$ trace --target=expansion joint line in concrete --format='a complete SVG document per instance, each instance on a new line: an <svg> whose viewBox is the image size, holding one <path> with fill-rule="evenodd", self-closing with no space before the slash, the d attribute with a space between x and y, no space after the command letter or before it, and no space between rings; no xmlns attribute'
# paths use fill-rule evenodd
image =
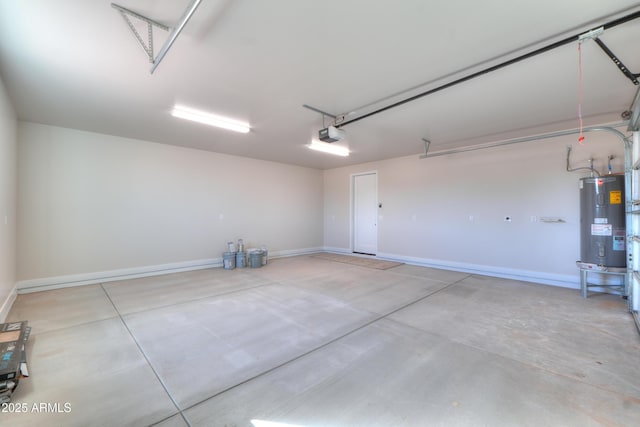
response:
<svg viewBox="0 0 640 427"><path fill-rule="evenodd" d="M182 412L182 410L169 391L167 386L163 380L153 366L148 356L124 320L121 314L108 293L102 284L100 284L103 291L114 308L114 309L118 315L118 317L129 334L133 340L139 350L145 359L146 363L148 364L155 376L174 405L176 409L183 419L188 426L192 427L186 416ZM157 422L159 423L166 420L161 420ZM171 417L175 416L177 414L173 414Z"/></svg>
<svg viewBox="0 0 640 427"><path fill-rule="evenodd" d="M438 293L447 289L471 276L470 274L462 278L430 293L391 311L365 323L331 340L280 364L264 371L216 393L213 395L184 409L186 410L192 408L202 403L212 399L227 392L270 373L307 356L328 346L342 339L394 314L395 313L422 301Z"/></svg>

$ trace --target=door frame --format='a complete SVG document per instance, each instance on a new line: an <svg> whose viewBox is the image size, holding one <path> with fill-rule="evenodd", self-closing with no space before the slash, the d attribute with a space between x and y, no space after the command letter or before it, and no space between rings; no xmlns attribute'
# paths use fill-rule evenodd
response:
<svg viewBox="0 0 640 427"><path fill-rule="evenodd" d="M369 171L366 171L350 174L350 233L349 240L350 248L350 253L354 254L355 244L355 220L356 222L355 214L355 183L356 177L366 175L375 175L375 187L376 209L376 232L375 236L376 246L376 250L374 256L377 256L378 250L378 219L377 207L379 203L379 196L378 192L379 188L378 181L378 170L373 170Z"/></svg>

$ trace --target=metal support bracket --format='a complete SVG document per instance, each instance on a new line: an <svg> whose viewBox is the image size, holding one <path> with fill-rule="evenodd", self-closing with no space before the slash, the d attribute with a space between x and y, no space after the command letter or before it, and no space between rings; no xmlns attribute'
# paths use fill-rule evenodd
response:
<svg viewBox="0 0 640 427"><path fill-rule="evenodd" d="M170 31L169 27L123 7L113 3L110 5L118 11L130 29L147 55L150 63L154 63L153 29L154 26L165 31ZM147 25L147 44L143 39L132 22L128 17L133 17L146 23Z"/></svg>
<svg viewBox="0 0 640 427"><path fill-rule="evenodd" d="M585 41L585 40L598 39L596 38L603 34L604 30L604 26L601 26L601 27L591 30L585 33L578 36L578 42L581 43Z"/></svg>
<svg viewBox="0 0 640 427"><path fill-rule="evenodd" d="M430 148L431 141L425 138L421 138L424 143L424 148L425 146L424 153L418 158L422 159L427 157L429 148Z"/></svg>
<svg viewBox="0 0 640 427"><path fill-rule="evenodd" d="M303 104L302 107L303 107L321 114L324 116L330 117L331 118L335 120L337 117L337 115L332 114L319 109L309 105L305 104Z"/></svg>
<svg viewBox="0 0 640 427"><path fill-rule="evenodd" d="M635 74L631 72L613 52L607 47L603 41L598 38L593 39L598 45L609 57L619 69L628 79L632 81L634 85L639 85L638 77L640 77L640 74Z"/></svg>
<svg viewBox="0 0 640 427"><path fill-rule="evenodd" d="M140 44L147 54L152 65L150 72L152 74L164 57L201 2L203 0L193 0L184 13L177 25L172 29L170 34L156 57L154 57L153 40L153 26L157 27L167 31L171 29L166 26L118 5L111 3L112 7L118 10ZM140 35L133 25L127 15L132 16L147 23L148 35L148 43L145 43Z"/></svg>
<svg viewBox="0 0 640 427"><path fill-rule="evenodd" d="M321 114L322 115L323 123L323 129L326 125L325 124L325 117L329 117L329 118L333 119L334 124L337 122L338 116L335 115L324 111L309 105L303 103L302 107L303 107Z"/></svg>

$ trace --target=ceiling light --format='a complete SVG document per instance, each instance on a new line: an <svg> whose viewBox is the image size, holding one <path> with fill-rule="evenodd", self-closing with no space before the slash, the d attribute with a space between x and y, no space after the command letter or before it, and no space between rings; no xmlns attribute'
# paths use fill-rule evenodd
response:
<svg viewBox="0 0 640 427"><path fill-rule="evenodd" d="M327 143L320 142L316 140L312 140L312 143L307 146L311 149L328 153L340 156L349 156L350 152L348 148Z"/></svg>
<svg viewBox="0 0 640 427"><path fill-rule="evenodd" d="M205 124L231 130L242 133L248 133L251 129L249 124L218 116L204 112L181 106L175 106L171 112L172 116Z"/></svg>

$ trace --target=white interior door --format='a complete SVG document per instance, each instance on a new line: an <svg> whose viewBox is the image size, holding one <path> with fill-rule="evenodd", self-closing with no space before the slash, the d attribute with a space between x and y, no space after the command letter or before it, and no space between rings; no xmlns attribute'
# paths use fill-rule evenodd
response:
<svg viewBox="0 0 640 427"><path fill-rule="evenodd" d="M376 255L377 251L377 215L378 203L377 192L377 173L373 172L353 176L353 252Z"/></svg>

